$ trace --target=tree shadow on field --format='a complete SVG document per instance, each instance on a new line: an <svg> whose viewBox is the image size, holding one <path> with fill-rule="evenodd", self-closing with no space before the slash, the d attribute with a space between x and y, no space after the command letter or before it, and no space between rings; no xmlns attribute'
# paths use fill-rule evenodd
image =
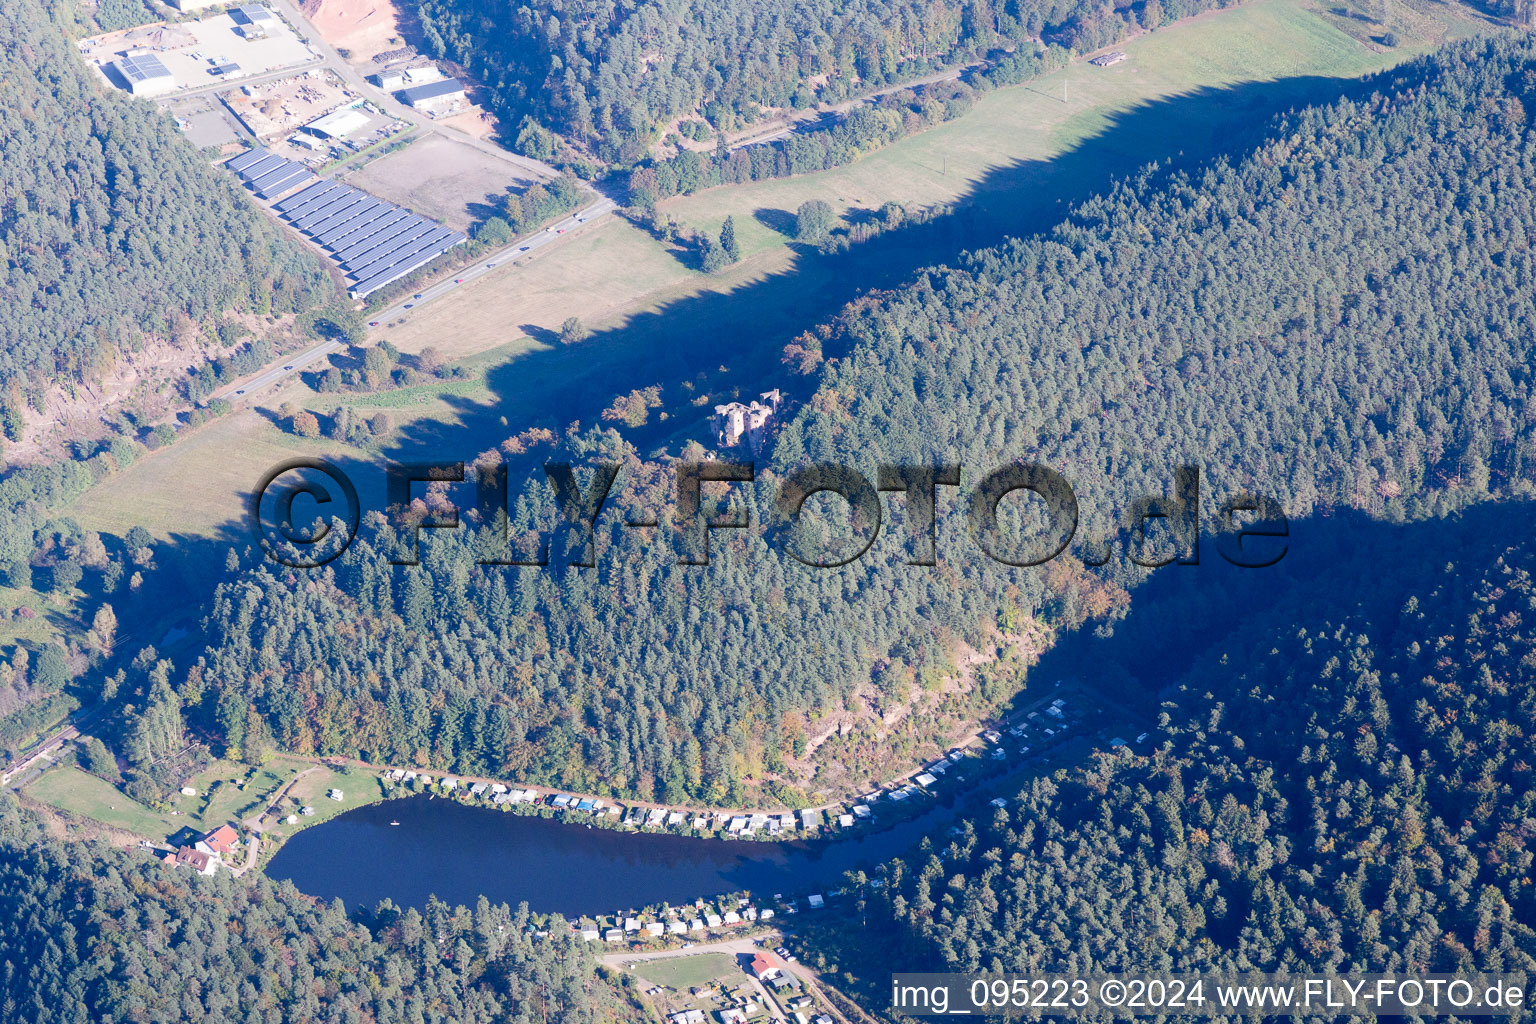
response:
<svg viewBox="0 0 1536 1024"><path fill-rule="evenodd" d="M559 346L561 337L557 331L531 323L521 324L518 329L534 341L546 346Z"/></svg>
<svg viewBox="0 0 1536 1024"><path fill-rule="evenodd" d="M716 371L708 384L711 393L735 387L752 394L777 386L800 399L814 387L815 377L795 377L780 363L782 347L802 331L833 319L848 303L873 290L899 286L924 268L954 262L966 252L1047 230L1066 218L1074 204L1111 189L1128 174L1155 163L1158 174L1195 169L1218 157L1237 159L1262 138L1274 115L1296 107L1365 93L1372 85L1352 78L1299 77L1277 81L1206 88L1141 104L1111 116L1105 129L1052 159L1018 161L986 173L954 205L954 211L924 224L897 228L835 255L800 250L792 267L724 294L709 292L680 299L596 334L582 344L528 353L490 370L486 381L496 400L488 406L456 399L459 427L423 420L402 430L395 449L403 457L457 458L499 443L509 431L500 421L505 415L513 432L533 425L559 429L575 421L591 425L615 392L660 380L670 416L625 434L640 448L690 437L704 438L702 423L708 411L694 411L674 386L706 369ZM779 230L786 212L757 210L757 220Z"/></svg>
<svg viewBox="0 0 1536 1024"><path fill-rule="evenodd" d="M772 208L759 208L753 211L753 216L759 223L773 231L788 238L793 238L796 232L796 215L790 211Z"/></svg>

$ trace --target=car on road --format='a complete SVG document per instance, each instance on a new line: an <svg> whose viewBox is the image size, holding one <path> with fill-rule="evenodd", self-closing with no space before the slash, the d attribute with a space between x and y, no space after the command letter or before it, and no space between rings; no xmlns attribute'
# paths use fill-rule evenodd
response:
<svg viewBox="0 0 1536 1024"><path fill-rule="evenodd" d="M491 269L495 268L497 264L495 262L487 263L487 269Z"/></svg>
<svg viewBox="0 0 1536 1024"><path fill-rule="evenodd" d="M455 280L455 283L459 283L459 284L463 283L465 279L461 277Z"/></svg>
<svg viewBox="0 0 1536 1024"><path fill-rule="evenodd" d="M422 298L422 293L416 293L413 297L418 300Z"/></svg>
<svg viewBox="0 0 1536 1024"><path fill-rule="evenodd" d="M244 395L246 390L240 389L235 392L236 396Z"/></svg>
<svg viewBox="0 0 1536 1024"><path fill-rule="evenodd" d="M283 367L283 371L292 371L295 367L292 365L287 365Z"/></svg>
<svg viewBox="0 0 1536 1024"><path fill-rule="evenodd" d="M521 252L526 252L530 250L530 246L523 246L518 250Z"/></svg>
<svg viewBox="0 0 1536 1024"><path fill-rule="evenodd" d="M370 327L375 327L379 326L380 322L378 321L370 321L369 324Z"/></svg>
<svg viewBox="0 0 1536 1024"><path fill-rule="evenodd" d="M563 234L565 229L562 228L557 230L556 234Z"/></svg>
<svg viewBox="0 0 1536 1024"><path fill-rule="evenodd" d="M414 303L405 303L403 307L404 309L408 309L413 308Z"/></svg>

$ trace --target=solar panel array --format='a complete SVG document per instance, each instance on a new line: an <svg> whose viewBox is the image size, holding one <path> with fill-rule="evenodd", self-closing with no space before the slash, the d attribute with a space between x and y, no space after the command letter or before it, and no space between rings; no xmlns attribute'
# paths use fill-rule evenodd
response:
<svg viewBox="0 0 1536 1024"><path fill-rule="evenodd" d="M440 254L467 241L467 236L376 198L349 185L318 178L304 166L277 156L262 147L255 147L225 163L261 198L270 200L305 184L302 190L276 203L273 209L286 221L327 251L352 282L348 290L358 299L416 270Z"/></svg>
<svg viewBox="0 0 1536 1024"><path fill-rule="evenodd" d="M236 174L262 199L271 199L314 178L314 174L302 165L277 156L262 147L255 147L229 160L225 166Z"/></svg>
<svg viewBox="0 0 1536 1024"><path fill-rule="evenodd" d="M274 210L285 220L327 251L351 280L350 295L359 299L425 265L437 256L467 241L467 236L374 197L354 187L323 179L274 205Z"/></svg>

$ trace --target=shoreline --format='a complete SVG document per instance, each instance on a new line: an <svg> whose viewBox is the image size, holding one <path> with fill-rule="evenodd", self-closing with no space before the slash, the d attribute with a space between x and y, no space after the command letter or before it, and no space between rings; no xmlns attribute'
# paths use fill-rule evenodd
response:
<svg viewBox="0 0 1536 1024"><path fill-rule="evenodd" d="M970 792L1034 766L1048 767L1061 747L1090 739L1106 728L1111 711L1102 702L1094 703L1081 687L1060 687L1022 707L997 726L1006 733L984 728L971 740L983 739L980 747L965 743L862 796L805 809L818 815L816 825L805 829L798 812L694 807L593 797L546 786L527 786L483 776L444 774L340 758L312 759L312 766L359 777L357 781L379 787L365 798L331 814L302 815L290 823L288 809L242 823L262 836L262 870L292 836L361 807L418 796L446 799L465 806L623 833L764 844L855 841L874 836L951 804L964 801ZM853 817L850 823L826 817L828 809L849 807L840 818ZM732 821L759 819L756 828L731 830ZM795 824L786 828L784 816L794 816ZM866 814L854 814L853 806L865 806ZM1066 707L1059 717L1046 711ZM931 780L922 786L914 780L920 776ZM509 799L514 792L525 794L520 800ZM1054 735L1038 736L1048 728Z"/></svg>

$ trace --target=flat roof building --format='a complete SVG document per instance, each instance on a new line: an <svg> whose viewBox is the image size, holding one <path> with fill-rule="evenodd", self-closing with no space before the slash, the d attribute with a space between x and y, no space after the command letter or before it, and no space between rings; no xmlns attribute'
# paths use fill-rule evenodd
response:
<svg viewBox="0 0 1536 1024"><path fill-rule="evenodd" d="M304 129L308 134L327 139L342 139L366 127L370 120L367 114L355 108L343 108L327 114L310 122Z"/></svg>
<svg viewBox="0 0 1536 1024"><path fill-rule="evenodd" d="M402 101L416 109L440 109L464 98L465 94L462 83L450 78L423 85L409 87L400 91L399 96Z"/></svg>
<svg viewBox="0 0 1536 1024"><path fill-rule="evenodd" d="M121 80L125 89L135 96L149 96L160 95L175 89L176 83L172 74L154 54L127 54L111 65Z"/></svg>

